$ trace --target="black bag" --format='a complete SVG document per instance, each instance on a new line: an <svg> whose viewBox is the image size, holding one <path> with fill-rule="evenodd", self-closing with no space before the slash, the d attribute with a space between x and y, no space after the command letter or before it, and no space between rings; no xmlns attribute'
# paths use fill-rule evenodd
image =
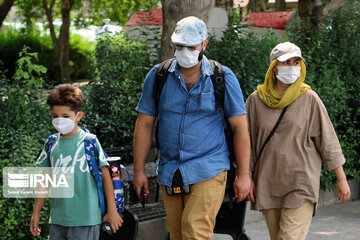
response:
<svg viewBox="0 0 360 240"><path fill-rule="evenodd" d="M122 215L124 221L122 227L120 227L116 233L112 233L112 230L108 231L108 227L110 227L103 223L101 226L100 236L99 239L102 240L135 240L137 239L138 227L139 221L137 215L131 212L128 208L129 207L125 207L124 211L122 213L123 217Z"/></svg>
<svg viewBox="0 0 360 240"><path fill-rule="evenodd" d="M184 185L180 170L178 168L177 170L174 174L172 181L172 185L170 186L166 186L166 192L169 196L173 196L184 195L189 194L191 191L191 185Z"/></svg>
<svg viewBox="0 0 360 240"><path fill-rule="evenodd" d="M216 224L214 229L214 233L218 233L230 235L234 240L250 240L250 238L247 234L244 228L245 217L247 202L246 200L236 203L235 198L230 199L227 197L225 197L216 218Z"/></svg>

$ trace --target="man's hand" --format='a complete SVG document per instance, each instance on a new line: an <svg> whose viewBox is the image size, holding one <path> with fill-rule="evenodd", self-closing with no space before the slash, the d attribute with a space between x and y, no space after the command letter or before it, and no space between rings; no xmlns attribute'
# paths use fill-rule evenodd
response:
<svg viewBox="0 0 360 240"><path fill-rule="evenodd" d="M141 192L141 188L144 187L144 192L147 194L149 194L149 190L148 181L146 174L142 171L138 171L140 172L134 172L133 181L134 188L135 188L138 199L141 199L140 192Z"/></svg>
<svg viewBox="0 0 360 240"><path fill-rule="evenodd" d="M38 226L39 221L40 217L40 213L36 213L34 212L31 218L30 227L30 232L31 232L33 236L38 237L36 236L40 236L41 231Z"/></svg>
<svg viewBox="0 0 360 240"><path fill-rule="evenodd" d="M250 177L248 173L244 174L242 174L237 176L233 184L235 196L236 198L236 202L239 202L245 199L249 193L251 189L250 190L251 185L251 181Z"/></svg>
<svg viewBox="0 0 360 240"><path fill-rule="evenodd" d="M140 193L143 186L144 188L144 193L149 194L148 180L145 173L145 162L151 147L152 134L154 126L155 118L151 116L141 113L140 112L138 118L136 122L134 136L133 144L134 162L134 170L133 183L138 199L141 199Z"/></svg>
<svg viewBox="0 0 360 240"><path fill-rule="evenodd" d="M107 213L106 214L103 218L103 222L107 222L109 223L111 228L114 234L122 225L123 221L123 220L117 211L111 211Z"/></svg>
<svg viewBox="0 0 360 240"><path fill-rule="evenodd" d="M349 186L347 180L341 180L337 182L337 194L339 201L340 199L342 204L343 204L349 200L351 194Z"/></svg>

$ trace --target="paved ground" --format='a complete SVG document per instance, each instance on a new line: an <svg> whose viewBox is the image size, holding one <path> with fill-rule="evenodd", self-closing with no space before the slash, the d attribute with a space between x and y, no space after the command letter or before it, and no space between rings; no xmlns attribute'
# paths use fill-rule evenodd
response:
<svg viewBox="0 0 360 240"><path fill-rule="evenodd" d="M341 204L335 204L319 208L313 220L306 240L360 240L360 199L355 201L350 201L343 205ZM268 234L265 221L261 219L261 221L245 225L246 231L251 238L251 240L268 240L270 239ZM212 240L231 240L231 236L221 235L215 235Z"/></svg>

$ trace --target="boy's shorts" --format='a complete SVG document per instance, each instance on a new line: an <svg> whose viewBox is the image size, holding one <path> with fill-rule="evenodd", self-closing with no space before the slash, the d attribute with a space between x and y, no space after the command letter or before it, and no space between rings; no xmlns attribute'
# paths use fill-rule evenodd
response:
<svg viewBox="0 0 360 240"><path fill-rule="evenodd" d="M100 235L100 224L91 226L83 226L71 227L63 226L55 224L50 224L49 234L50 236L49 240L98 240Z"/></svg>

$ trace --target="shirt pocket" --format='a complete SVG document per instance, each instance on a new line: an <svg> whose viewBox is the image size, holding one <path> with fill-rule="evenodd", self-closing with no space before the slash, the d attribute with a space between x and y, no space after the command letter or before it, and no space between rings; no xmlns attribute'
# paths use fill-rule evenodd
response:
<svg viewBox="0 0 360 240"><path fill-rule="evenodd" d="M207 112L216 110L215 109L215 105L214 101L215 101L213 92L209 91L205 92L200 92L200 110L203 112Z"/></svg>

